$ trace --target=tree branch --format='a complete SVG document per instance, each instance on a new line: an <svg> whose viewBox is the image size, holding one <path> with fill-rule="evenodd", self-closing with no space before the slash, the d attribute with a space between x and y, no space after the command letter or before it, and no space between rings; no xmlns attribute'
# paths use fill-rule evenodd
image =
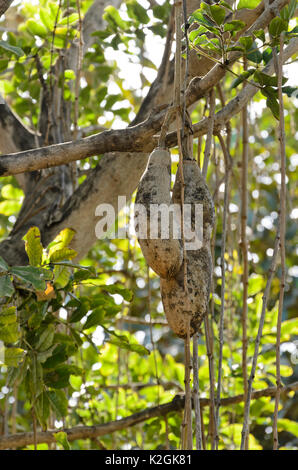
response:
<svg viewBox="0 0 298 470"><path fill-rule="evenodd" d="M92 426L78 426L61 430L67 434L68 441L73 441L79 439L92 439L131 427L152 418L165 416L171 412L181 411L184 406L184 395L176 395L172 401L168 403L141 411L119 420L109 422L104 424ZM14 448L21 448L33 443L34 437L33 432L25 432L12 435L0 437L0 450ZM43 432L37 432L36 437L37 444L42 443L51 443L56 442L54 435L58 430L50 430ZM261 397L274 397L276 393L276 387L270 387L265 389L252 392L252 398L257 399ZM221 406L226 406L243 402L243 394L221 399ZM287 394L287 393L298 390L298 381L281 388L281 393ZM201 398L200 403L201 407L209 406L209 399Z"/></svg>
<svg viewBox="0 0 298 470"><path fill-rule="evenodd" d="M73 142L69 142L7 155L0 156L0 176L6 176L65 164L77 160L83 159L98 154L116 151L121 152L150 152L156 144L156 139L152 139L153 135L159 131L165 115L165 109L161 109L154 114L154 110L147 120L135 126L119 130L108 130ZM215 115L214 124L214 133L218 133L221 128L251 100L258 90L255 86L248 84L240 93ZM198 136L208 133L209 118L205 118L193 126L194 136ZM287 60L298 51L298 38L293 38L283 53L283 61ZM167 135L166 144L169 148L177 145L177 132L172 132ZM274 71L274 64L272 59L262 71L271 76ZM204 77L200 82L206 82ZM191 92L193 99L195 99L192 90Z"/></svg>
<svg viewBox="0 0 298 470"><path fill-rule="evenodd" d="M0 17L4 14L11 4L13 0L0 0Z"/></svg>

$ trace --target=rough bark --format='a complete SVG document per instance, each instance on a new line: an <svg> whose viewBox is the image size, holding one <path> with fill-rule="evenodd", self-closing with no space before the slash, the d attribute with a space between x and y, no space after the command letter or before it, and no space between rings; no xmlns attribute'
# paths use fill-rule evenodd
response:
<svg viewBox="0 0 298 470"><path fill-rule="evenodd" d="M72 247L78 251L79 256L83 256L89 249L95 241L94 227L96 222L94 214L96 206L101 203L111 203L116 208L117 195L125 195L128 199L136 188L142 174L146 167L148 157L145 153L136 154L131 152L150 152L156 143L154 136L160 128L164 114L162 110L156 113L144 123L140 123L140 138L135 139L135 128L129 128L123 131L118 131L122 137L133 136L131 140L123 139L124 146L118 147L116 143L105 147L99 147L98 142L107 144L107 135L113 135L111 131L94 136L88 140L88 144L93 141L94 147L91 154L97 154L101 151L122 150L122 152L113 153L113 158L108 153L101 159L99 167L93 170L82 186L72 195L63 167L55 173L55 179L51 182L49 170L42 174L50 184L45 189L41 183L40 192L45 190L46 198L40 198L40 194L35 188L35 194L31 192L29 199L25 198L24 209L20 214L22 224L19 219L16 226L9 239L0 244L0 254L11 264L27 263L27 259L20 240L27 228L31 225L38 225L41 229L44 241L48 241L64 227L71 226L78 232ZM222 66L216 65L202 78L193 78L188 89L187 102L189 106L200 98L225 75L226 71ZM263 9L263 2L249 15L248 24L258 19L246 34L250 33L254 30L264 28L270 21L275 14L277 8L281 9L289 1L281 0L275 0L270 7L260 14ZM86 154L86 141L80 141L67 144L62 144L59 165L66 162L62 160L68 156L64 151L66 145L72 155L76 154L73 159L85 158L90 154ZM160 102L161 92L151 94L151 107L149 101L146 112L140 111L142 118L147 117L147 111ZM228 117L228 108L217 114L218 121L215 120L215 128ZM196 133L204 132L206 124L203 119L195 128ZM2 168L11 159L16 159L10 155L1 157ZM232 113L241 108L241 104L236 99L231 107ZM34 175L30 188L34 188L41 177ZM39 201L32 218L32 198ZM61 195L61 180L64 180L64 193L57 203L57 194ZM43 155L52 152L53 148L49 147L41 150ZM239 58L240 54L236 53L231 56L231 63ZM43 165L46 168L54 162ZM64 205L67 196L71 197ZM174 139L170 134L167 139ZM129 147L129 141L133 146Z"/></svg>
<svg viewBox="0 0 298 470"><path fill-rule="evenodd" d="M0 0L0 17L4 14L9 7L13 0Z"/></svg>
<svg viewBox="0 0 298 470"><path fill-rule="evenodd" d="M149 408L119 420L93 426L78 426L61 430L67 434L68 441L73 441L77 439L92 439L128 428L152 418L164 416L171 412L177 412L183 410L185 400L184 395L176 395L172 401L152 408ZM14 448L22 448L34 442L34 436L33 432L26 432L0 437L0 450ZM56 443L54 435L58 430L50 430L43 432L37 432L36 439L37 443ZM269 387L265 389L255 391L251 394L253 399L257 399L263 397L274 397L276 393L276 387ZM228 406L243 402L243 394L221 399L221 406ZM281 393L285 395L290 392L298 390L298 382L295 382L281 388ZM200 407L209 406L210 402L208 398L200 398Z"/></svg>

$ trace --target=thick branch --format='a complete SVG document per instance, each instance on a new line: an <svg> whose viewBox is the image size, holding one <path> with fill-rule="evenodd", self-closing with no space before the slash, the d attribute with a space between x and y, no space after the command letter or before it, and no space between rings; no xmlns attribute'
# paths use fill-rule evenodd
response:
<svg viewBox="0 0 298 470"><path fill-rule="evenodd" d="M165 111L161 110L150 117L144 122L135 126L120 130L110 130L81 139L74 142L69 142L12 154L0 156L0 175L5 176L55 166L62 165L69 162L86 158L96 154L100 154L113 151L124 152L141 152L146 151L150 152L157 143L152 137L159 129L164 117ZM232 100L221 110L215 115L214 126L215 134L234 115L240 112L241 110L259 89L253 85L249 85ZM285 62L294 54L298 51L298 38L293 38L284 52L283 57ZM194 125L194 135L199 136L208 132L208 119L206 118ZM170 147L177 145L177 136L175 131L167 136L166 145ZM262 71L267 74L271 74L275 71L272 59ZM205 78L198 83L197 94L201 94L201 90L207 87ZM188 97L188 101L192 103L191 99L195 99L192 87L190 93L193 98Z"/></svg>
<svg viewBox="0 0 298 470"><path fill-rule="evenodd" d="M11 4L13 0L0 0L0 17L4 14Z"/></svg>
<svg viewBox="0 0 298 470"><path fill-rule="evenodd" d="M79 426L72 428L62 429L66 433L69 441L73 441L79 439L93 439L108 434L128 428L152 418L165 416L169 413L175 411L181 411L184 406L184 395L178 395L170 402L162 405L147 409L129 416L120 420L108 422L102 425L88 426ZM24 447L33 443L34 436L32 432L25 432L7 436L0 437L0 449L19 448ZM37 443L50 443L55 442L54 434L57 430L53 431L38 432L36 436ZM252 398L257 399L261 397L274 397L276 393L276 387L269 387L269 388L253 392ZM231 397L222 399L221 406L227 406L238 403L243 402L243 394ZM298 390L298 381L281 388L281 393L286 393ZM209 399L201 398L200 403L201 407L209 406Z"/></svg>
<svg viewBox="0 0 298 470"><path fill-rule="evenodd" d="M243 108L252 98L258 92L259 88L249 83L238 95L219 111L215 114L214 129L214 134L217 134L220 130L232 117L240 112ZM202 136L208 132L209 121L207 117L193 125L194 137ZM283 61L285 62L296 53L298 52L298 39L293 37L283 54ZM176 132L172 132L167 135L166 144L169 147L174 147L177 143L177 139ZM270 75L274 74L274 62L272 58L261 72Z"/></svg>

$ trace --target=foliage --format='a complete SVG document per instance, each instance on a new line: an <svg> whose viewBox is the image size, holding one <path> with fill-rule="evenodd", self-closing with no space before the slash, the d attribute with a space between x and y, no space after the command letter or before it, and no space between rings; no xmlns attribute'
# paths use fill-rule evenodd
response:
<svg viewBox="0 0 298 470"><path fill-rule="evenodd" d="M18 431L32 431L32 413L42 429L55 428L57 447L63 449L120 448L165 449L166 437L172 449L179 449L182 414L173 412L165 418L152 418L137 426L101 437L100 441L80 440L68 442L62 427L102 424L172 400L176 393L184 389L183 343L162 323L164 319L157 278L151 271L150 276L133 234L128 240L99 240L80 263L75 260L76 252L68 247L75 232L66 228L46 248L42 244L39 229L32 226L23 239L28 257L28 266L10 266L0 257L0 339L5 345L5 354L0 373L0 405L2 416L10 403L18 399L18 415L14 415L10 406L8 420L11 428L15 422ZM260 88L252 103L249 127L250 148L248 178L249 184L248 225L249 251L248 310L248 362L250 370L265 284L272 255L279 205L280 172L278 158L277 120L279 116L276 76L268 76L260 70L270 59L280 33L284 33L286 43L298 30L293 25L293 1L269 25L270 37L262 31L255 32L254 38L242 36L236 44L235 40L244 23L233 18L233 11L225 1L212 6L205 3L189 18L190 27L189 38L192 49L228 67L223 88L227 100L234 97L246 80ZM128 85L114 59L109 59L110 52L121 49L127 60L138 63L143 92L149 86L148 69L157 73L158 67L148 50L147 37L166 38L170 1L152 2L146 9L141 1L129 0L118 9L108 6L104 15L106 27L93 35L94 41L84 56L79 102L79 128L126 126L136 114L144 94ZM40 115L41 82L36 55L39 57L46 83L51 81L51 68L76 36L78 17L75 0L57 2L40 0L38 7L24 1L19 12L21 19L17 32L8 32L2 35L0 64L1 90L23 121L37 131ZM240 247L240 179L242 143L240 119L238 115L231 120L232 129L230 151L234 163L230 193L226 263L226 303L223 358L223 398L243 393L241 325L243 284L242 279L243 270ZM295 173L297 169L297 112L292 87L287 84L285 76L283 87L286 113L287 157L288 163L287 280L281 339L282 357L282 378L285 385L298 379L291 356L298 333L297 310L297 253L295 247L297 224ZM217 374L221 276L220 258L221 248L224 164L219 146L216 142L207 180L216 200L217 217L212 321L214 340L215 374ZM256 390L275 385L275 347L280 273L278 269L271 289L254 386ZM272 447L272 419L274 403L268 396L251 402L250 449L266 449ZM7 238L21 208L24 194L14 177L5 177L0 180L0 238ZM220 409L220 449L234 449L239 447L242 426L243 402ZM297 400L291 394L281 400L279 427L284 448L297 448ZM202 333L199 344L200 369L199 378L202 399L210 396L208 357L205 338ZM74 104L73 71L67 69L58 79L65 101ZM101 155L79 162L79 184L83 183L87 171L95 167ZM241 52L248 60L248 71L244 70L241 62L237 62L230 73L228 52ZM204 102L200 102L192 114L193 122L199 121L206 111ZM258 1L240 0L237 9L254 8ZM203 417L206 433L210 422L209 409L204 407ZM177 168L177 150L172 150L173 170ZM82 2L82 13L86 12L91 2ZM67 4L76 11L65 17ZM135 324L125 320L125 316L135 317ZM228 13L232 14L229 22L223 22ZM198 143L194 142L194 151L198 152ZM146 319L147 325L137 323Z"/></svg>

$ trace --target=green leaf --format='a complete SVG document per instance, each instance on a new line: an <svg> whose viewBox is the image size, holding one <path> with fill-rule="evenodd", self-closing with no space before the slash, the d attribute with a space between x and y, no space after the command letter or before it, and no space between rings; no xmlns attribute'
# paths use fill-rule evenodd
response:
<svg viewBox="0 0 298 470"><path fill-rule="evenodd" d="M245 50L250 50L253 44L253 38L250 36L241 36L239 40L240 44L244 46Z"/></svg>
<svg viewBox="0 0 298 470"><path fill-rule="evenodd" d="M272 112L272 113L277 120L279 120L280 114L280 110L278 100L275 98L271 97L266 99L268 100L266 101L267 105L270 109Z"/></svg>
<svg viewBox="0 0 298 470"><path fill-rule="evenodd" d="M3 258L0 255L0 272L4 272L9 270L9 267Z"/></svg>
<svg viewBox="0 0 298 470"><path fill-rule="evenodd" d="M69 443L67 438L67 434L65 432L59 431L61 432L55 433L53 434L57 443L61 445L62 445L63 449L66 450L71 450L71 447Z"/></svg>
<svg viewBox="0 0 298 470"><path fill-rule="evenodd" d="M114 337L113 337L109 339L109 343L110 343L117 346L121 348L129 351L138 353L140 355L149 355L150 351L142 345L128 342L127 340L125 341L122 339Z"/></svg>
<svg viewBox="0 0 298 470"><path fill-rule="evenodd" d="M75 80L76 78L76 76L74 70L70 69L66 69L64 72L64 78L67 80Z"/></svg>
<svg viewBox="0 0 298 470"><path fill-rule="evenodd" d="M68 247L68 246L75 234L75 230L67 228L63 230L62 230L54 240L48 245L47 249L49 253L50 257L54 252L63 248Z"/></svg>
<svg viewBox="0 0 298 470"><path fill-rule="evenodd" d="M286 431L292 434L296 437L298 436L298 423L294 421L284 418L279 418L277 424L278 430L279 432L284 431Z"/></svg>
<svg viewBox="0 0 298 470"><path fill-rule="evenodd" d="M3 198L8 199L13 199L17 200L23 197L24 195L23 191L20 189L16 187L11 184L7 184L2 187L1 194Z"/></svg>
<svg viewBox="0 0 298 470"><path fill-rule="evenodd" d="M258 48L258 47L255 41L253 41L253 44L251 48L247 51L247 56L246 54L247 59L255 63L261 63L262 59L262 54Z"/></svg>
<svg viewBox="0 0 298 470"><path fill-rule="evenodd" d="M265 36L264 30L256 30L258 31L254 31L254 33L253 33L255 37L259 39L264 43L266 41Z"/></svg>
<svg viewBox="0 0 298 470"><path fill-rule="evenodd" d="M0 40L0 48L4 49L14 54L18 57L22 57L24 55L24 51L20 48L15 46L10 45L10 44L2 40Z"/></svg>
<svg viewBox="0 0 298 470"><path fill-rule="evenodd" d="M33 19L29 19L26 23L26 27L29 32L33 35L40 36L38 37L44 38L48 35L48 31L46 27L42 24Z"/></svg>
<svg viewBox="0 0 298 470"><path fill-rule="evenodd" d="M200 26L200 27L190 32L188 37L190 42L193 42L197 37L206 32L205 28L202 26Z"/></svg>
<svg viewBox="0 0 298 470"><path fill-rule="evenodd" d="M5 351L4 362L7 366L12 367L18 367L24 358L25 352L23 349L19 348L6 348Z"/></svg>
<svg viewBox="0 0 298 470"><path fill-rule="evenodd" d="M69 323L74 323L80 321L87 313L89 309L89 302L83 300L80 305L80 306L75 309L72 313L69 320L71 322Z"/></svg>
<svg viewBox="0 0 298 470"><path fill-rule="evenodd" d="M271 60L273 55L272 54L272 49L270 47L266 48L263 52L262 56L263 56L264 63L267 64Z"/></svg>
<svg viewBox="0 0 298 470"><path fill-rule="evenodd" d="M14 291L14 287L9 275L3 275L5 276L0 276L0 297L10 297L13 295Z"/></svg>
<svg viewBox="0 0 298 470"><path fill-rule="evenodd" d="M35 405L34 407L37 418L39 422L43 429L46 429L48 424L48 420L50 413L50 405L49 400L47 394L44 392L39 395L35 401Z"/></svg>
<svg viewBox="0 0 298 470"><path fill-rule="evenodd" d="M83 269L81 269L75 272L73 277L75 282L79 283L85 280L89 279L92 274L89 270Z"/></svg>
<svg viewBox="0 0 298 470"><path fill-rule="evenodd" d="M224 21L226 14L225 9L222 7L218 5L211 5L210 8L210 10L212 17L218 25L221 25Z"/></svg>
<svg viewBox="0 0 298 470"><path fill-rule="evenodd" d="M50 358L51 358L56 347L56 345L52 345L50 348L43 351L37 353L37 360L41 363L43 364L44 363Z"/></svg>
<svg viewBox="0 0 298 470"><path fill-rule="evenodd" d="M297 5L297 0L291 0L288 6L287 4L280 12L280 14L281 18L287 21L289 21L294 15Z"/></svg>
<svg viewBox="0 0 298 470"><path fill-rule="evenodd" d="M64 247L64 248L59 249L54 252L50 255L50 262L58 262L66 260L70 260L76 257L77 256L77 252L75 250L68 248Z"/></svg>
<svg viewBox="0 0 298 470"><path fill-rule="evenodd" d="M20 335L19 333L18 324L16 323L12 323L12 324L5 326L1 326L0 331L0 340L5 342L6 343L14 343L18 340Z"/></svg>
<svg viewBox="0 0 298 470"><path fill-rule="evenodd" d="M56 389L66 388L69 384L69 379L70 375L82 375L82 370L76 366L72 365L63 364L58 366L53 370L48 372L45 377L45 383L50 387Z"/></svg>
<svg viewBox="0 0 298 470"><path fill-rule="evenodd" d="M259 3L259 1L257 0L240 0L237 6L237 10L244 9L244 8L253 9L257 7Z"/></svg>
<svg viewBox="0 0 298 470"><path fill-rule="evenodd" d="M69 268L68 268L64 266L55 265L54 270L54 280L55 284L59 285L62 288L66 288L64 287L68 284L71 274Z"/></svg>
<svg viewBox="0 0 298 470"><path fill-rule="evenodd" d="M148 24L150 20L145 8L140 5L136 0L129 0L126 4L128 14L131 18L136 19L139 23Z"/></svg>
<svg viewBox="0 0 298 470"><path fill-rule="evenodd" d="M82 378L80 376L70 375L69 381L73 389L77 391L80 391L82 383L83 383Z"/></svg>
<svg viewBox="0 0 298 470"><path fill-rule="evenodd" d="M281 330L281 334L282 336L287 335L298 335L298 319L296 318L292 318L294 319L287 320L283 322L282 321Z"/></svg>
<svg viewBox="0 0 298 470"><path fill-rule="evenodd" d="M102 286L98 286L100 287L105 291L110 293L111 294L118 294L122 296L124 300L128 301L129 302L132 300L133 296L133 295L132 291L128 289L123 287L122 285L116 283L114 284Z"/></svg>
<svg viewBox="0 0 298 470"><path fill-rule="evenodd" d="M16 307L14 306L6 308L5 308L0 311L0 324L3 325L9 325L16 322L17 320L17 318Z"/></svg>
<svg viewBox="0 0 298 470"><path fill-rule="evenodd" d="M79 21L79 17L78 13L72 13L71 15L67 16L59 21L59 25L73 25Z"/></svg>
<svg viewBox="0 0 298 470"><path fill-rule="evenodd" d="M243 81L247 79L254 73L256 69L254 68L252 68L242 73L234 80L233 81L231 85L231 89L236 88L239 84L243 83Z"/></svg>
<svg viewBox="0 0 298 470"><path fill-rule="evenodd" d="M104 319L105 314L104 310L100 307L98 307L89 315L83 327L84 330L91 328L91 327L101 325Z"/></svg>
<svg viewBox="0 0 298 470"><path fill-rule="evenodd" d="M282 87L282 89L283 93L284 93L289 97L293 96L292 95L296 94L297 97L298 93L298 88L293 87L289 86L284 86L286 87Z"/></svg>
<svg viewBox="0 0 298 470"><path fill-rule="evenodd" d="M23 266L19 267L12 267L10 271L16 277L22 281L28 283L32 284L33 288L37 290L45 290L46 286L45 281L47 280L51 280L53 274L48 270L44 269L33 266Z"/></svg>
<svg viewBox="0 0 298 470"><path fill-rule="evenodd" d="M230 4L226 2L222 0L221 2L220 0L220 5L221 5L228 9L228 10L233 11L233 9Z"/></svg>
<svg viewBox="0 0 298 470"><path fill-rule="evenodd" d="M38 227L31 227L27 233L23 238L25 242L25 249L28 256L30 265L33 266L40 266L42 261L43 247L41 243L41 237L40 232Z"/></svg>
<svg viewBox="0 0 298 470"><path fill-rule="evenodd" d="M261 93L267 98L269 98L276 99L276 98L278 94L277 89L269 86L266 86L261 89Z"/></svg>
<svg viewBox="0 0 298 470"><path fill-rule="evenodd" d="M263 86L268 86L277 87L278 85L278 78L275 76L270 76L258 70L257 70L254 75L254 79ZM286 83L288 79L285 77L282 78L282 83L284 84Z"/></svg>
<svg viewBox="0 0 298 470"><path fill-rule="evenodd" d="M66 397L65 392L61 390L57 390L53 391L50 391L46 392L47 397L49 400L51 407L53 410L58 416L59 417L63 418L67 415L68 407L68 401Z"/></svg>
<svg viewBox="0 0 298 470"><path fill-rule="evenodd" d="M270 22L269 27L269 32L272 37L275 38L279 37L280 35L283 31L287 31L288 27L288 23L287 21L280 18L280 17L276 17Z"/></svg>
<svg viewBox="0 0 298 470"><path fill-rule="evenodd" d="M50 324L40 335L37 342L35 346L35 349L39 351L44 351L48 349L52 344L54 339L55 329L54 325Z"/></svg>
<svg viewBox="0 0 298 470"><path fill-rule="evenodd" d="M30 316L28 320L28 324L29 328L34 329L40 328L39 327L44 317L44 311L42 310L37 310ZM49 303L45 303L46 306Z"/></svg>
<svg viewBox="0 0 298 470"><path fill-rule="evenodd" d="M128 23L122 19L119 13L119 12L114 6L110 5L105 8L103 16L103 19L113 25L120 28L120 29L125 30L129 27L129 23Z"/></svg>
<svg viewBox="0 0 298 470"><path fill-rule="evenodd" d="M252 296L256 294L261 291L264 285L264 280L262 276L260 275L251 275L248 281L248 296Z"/></svg>
<svg viewBox="0 0 298 470"><path fill-rule="evenodd" d="M50 15L48 10L44 8L40 7L39 8L39 12L40 18L44 26L50 31L52 31L54 27L55 22L54 18Z"/></svg>
<svg viewBox="0 0 298 470"><path fill-rule="evenodd" d="M245 27L245 23L243 21L239 20L231 20L224 25L224 32L229 32L227 31L234 32L239 31L243 29Z"/></svg>
<svg viewBox="0 0 298 470"><path fill-rule="evenodd" d="M2 215L9 216L14 215L19 212L21 206L21 202L16 200L7 200L0 202L0 212Z"/></svg>
<svg viewBox="0 0 298 470"><path fill-rule="evenodd" d="M190 17L190 23L196 22L200 25L204 26L207 30L216 34L218 34L218 30L215 26L214 28L215 24L205 15L203 15L201 10L199 9L192 13L192 14Z"/></svg>

